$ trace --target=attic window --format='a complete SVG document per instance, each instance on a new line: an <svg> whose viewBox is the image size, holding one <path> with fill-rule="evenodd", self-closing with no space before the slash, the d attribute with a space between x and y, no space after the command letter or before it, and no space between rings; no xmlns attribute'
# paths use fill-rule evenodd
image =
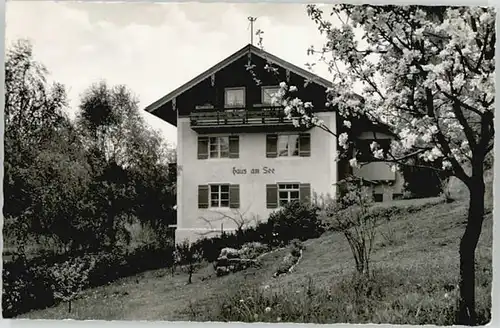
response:
<svg viewBox="0 0 500 328"><path fill-rule="evenodd" d="M225 91L225 107L228 108L241 108L245 107L245 88L243 87L238 87L236 88L226 88Z"/></svg>
<svg viewBox="0 0 500 328"><path fill-rule="evenodd" d="M280 89L278 86L265 86L260 90L262 90L261 97L262 104L275 106L277 105L276 98L274 100L273 97Z"/></svg>

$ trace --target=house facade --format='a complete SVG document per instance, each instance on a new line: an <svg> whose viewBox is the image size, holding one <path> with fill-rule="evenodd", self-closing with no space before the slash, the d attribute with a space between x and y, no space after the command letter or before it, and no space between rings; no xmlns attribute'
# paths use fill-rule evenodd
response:
<svg viewBox="0 0 500 328"><path fill-rule="evenodd" d="M281 81L298 87L297 97L312 103L316 114L331 131L339 130L340 124L334 109L326 107L326 88L330 87L331 83L252 45L247 45L202 74L148 106L146 110L177 127L177 222L175 234L176 241L191 240L223 231L232 231L242 224L251 224L268 218L269 214L288 202L296 200L307 201L315 194L335 197L337 190L335 183L347 173L352 173L380 183L374 183L374 192L381 201L391 199L398 194L403 181L383 163L370 163L355 171L336 161L337 140L316 127L308 129L295 127L272 97ZM359 138L369 142L370 134L361 133ZM271 71L265 68L269 63L275 68Z"/></svg>

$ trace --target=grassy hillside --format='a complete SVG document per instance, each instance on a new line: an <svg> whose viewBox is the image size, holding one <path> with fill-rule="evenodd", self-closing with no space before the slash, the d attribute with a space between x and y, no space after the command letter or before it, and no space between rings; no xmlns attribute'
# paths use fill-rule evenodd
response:
<svg viewBox="0 0 500 328"><path fill-rule="evenodd" d="M262 257L262 268L254 268L224 277L215 277L213 268L208 264L194 275L193 284L185 285L188 276L178 272L172 277L168 269L147 272L137 276L123 279L109 285L85 291L81 299L74 302L72 314L68 314L66 305L24 314L22 318L60 319L64 318L122 320L223 320L263 321L362 322L423 323L448 324L452 322L452 310L455 305L456 287L458 280L458 243L464 228L467 205L463 199L452 203L424 204L430 201L402 201L391 204L400 208L387 222L381 224L372 259L375 277L371 282L361 282L354 274L354 263L347 243L342 234L328 233L317 239L307 241L303 256L292 273L276 278L272 277L287 250L279 250ZM491 305L490 295L492 274L491 265L492 233L492 217L490 209L484 223L484 227L477 253L477 298L479 314L483 321L489 321Z"/></svg>

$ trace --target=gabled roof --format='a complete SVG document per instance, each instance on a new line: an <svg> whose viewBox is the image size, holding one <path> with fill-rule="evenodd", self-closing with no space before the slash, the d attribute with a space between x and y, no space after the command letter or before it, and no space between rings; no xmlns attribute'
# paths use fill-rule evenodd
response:
<svg viewBox="0 0 500 328"><path fill-rule="evenodd" d="M202 81L249 53L254 54L263 58L302 77L327 88L332 86L331 82L312 73L306 70L292 64L265 51L251 44L249 44L204 72L178 88L146 107L145 111L152 112Z"/></svg>

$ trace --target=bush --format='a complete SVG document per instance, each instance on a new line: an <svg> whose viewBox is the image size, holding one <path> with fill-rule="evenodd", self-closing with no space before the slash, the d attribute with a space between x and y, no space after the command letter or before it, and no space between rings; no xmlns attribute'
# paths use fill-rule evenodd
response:
<svg viewBox="0 0 500 328"><path fill-rule="evenodd" d="M54 289L54 298L68 303L68 313L70 313L72 301L77 297L88 284L88 274L92 270L96 259L91 258L90 261L86 261L86 258L75 258L77 259L67 261L63 263L55 265L51 267L49 273L55 284L52 288Z"/></svg>
<svg viewBox="0 0 500 328"><path fill-rule="evenodd" d="M301 241L297 239L295 239L291 241L291 254L296 257L299 257L301 254L301 250L302 252L305 248L305 247Z"/></svg>
<svg viewBox="0 0 500 328"><path fill-rule="evenodd" d="M259 242L251 242L244 244L240 250L239 251L241 258L250 259L254 259L260 255L268 250L268 246L263 244Z"/></svg>
<svg viewBox="0 0 500 328"><path fill-rule="evenodd" d="M220 254L214 265L217 276L225 275L234 272L240 271L259 264L256 258L261 254L268 250L268 247L258 242L251 242L243 245L242 249L226 248L222 249Z"/></svg>
<svg viewBox="0 0 500 328"><path fill-rule="evenodd" d="M95 287L107 284L117 279L133 275L148 270L163 268L171 266L173 262L172 254L174 249L172 245L165 248L160 248L156 245L144 245L127 254L117 250L90 254L76 253L34 258L29 260L22 258L3 264L2 314L7 319L35 309L40 309L52 306L59 301L53 296L57 286L61 286L53 273L60 272L65 263L93 263L92 269L88 271L86 287Z"/></svg>
<svg viewBox="0 0 500 328"><path fill-rule="evenodd" d="M330 230L341 232L345 237L350 247L354 259L357 272L363 274L369 274L370 266L370 259L374 244L379 216L374 214L370 208L373 201L370 189L356 182L345 182L345 194L338 199L330 203L325 207L325 211L328 222L327 223Z"/></svg>
<svg viewBox="0 0 500 328"><path fill-rule="evenodd" d="M4 318L9 318L36 308L44 308L53 305L55 301L51 287L52 283L44 267L37 267L29 266L23 259L7 263L4 263L3 269L2 308L2 314Z"/></svg>
<svg viewBox="0 0 500 328"><path fill-rule="evenodd" d="M234 233L222 233L221 235L210 238L202 238L193 243L193 247L199 249L203 253L203 257L209 262L215 262L219 256L220 252L223 248L231 248L240 249L246 244L255 242L272 247L287 245L292 239L305 240L319 237L325 230L321 221L318 217L318 207L308 203L292 202L286 205L282 208L272 213L267 222L261 222L253 227L248 227Z"/></svg>
<svg viewBox="0 0 500 328"><path fill-rule="evenodd" d="M271 214L267 223L277 240L271 240L271 243L287 244L294 239L305 240L318 237L325 231L321 220L319 220L318 215L319 208L313 205L306 203L292 202L289 203L279 210L272 213Z"/></svg>
<svg viewBox="0 0 500 328"><path fill-rule="evenodd" d="M276 277L280 275L288 273L298 262L302 254L302 252L305 248L301 241L295 238L290 244L290 250L287 254L283 259L274 275Z"/></svg>

